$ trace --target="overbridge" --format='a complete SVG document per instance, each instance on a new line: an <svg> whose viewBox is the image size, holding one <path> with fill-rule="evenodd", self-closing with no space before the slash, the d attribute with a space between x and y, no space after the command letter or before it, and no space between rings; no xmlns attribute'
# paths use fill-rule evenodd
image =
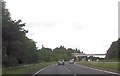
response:
<svg viewBox="0 0 120 76"><path fill-rule="evenodd" d="M80 58L81 60L87 60L88 61L90 60L91 61L92 59L86 59L86 57L90 57L90 56L106 56L106 54L85 54L85 53L72 53L72 54L77 60L80 60L78 58ZM98 61L98 59L96 59ZM85 57L85 56L87 56Z"/></svg>
<svg viewBox="0 0 120 76"><path fill-rule="evenodd" d="M91 54L79 53L72 53L72 55L76 57L79 56L105 56L107 54Z"/></svg>

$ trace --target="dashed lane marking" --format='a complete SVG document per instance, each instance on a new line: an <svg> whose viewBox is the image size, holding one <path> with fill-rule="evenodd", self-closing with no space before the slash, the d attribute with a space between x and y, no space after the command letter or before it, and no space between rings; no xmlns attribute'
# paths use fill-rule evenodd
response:
<svg viewBox="0 0 120 76"><path fill-rule="evenodd" d="M74 74L72 75L76 76L78 75Z"/></svg>
<svg viewBox="0 0 120 76"><path fill-rule="evenodd" d="M69 72L71 71L66 67L64 66L65 69Z"/></svg>
<svg viewBox="0 0 120 76"><path fill-rule="evenodd" d="M69 69L67 68L64 66L65 69Z"/></svg>

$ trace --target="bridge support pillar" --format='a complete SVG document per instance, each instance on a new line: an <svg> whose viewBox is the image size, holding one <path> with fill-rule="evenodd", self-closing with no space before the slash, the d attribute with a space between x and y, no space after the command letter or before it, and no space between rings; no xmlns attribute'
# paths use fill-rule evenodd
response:
<svg viewBox="0 0 120 76"><path fill-rule="evenodd" d="M79 61L78 56L76 56L74 57L75 61Z"/></svg>

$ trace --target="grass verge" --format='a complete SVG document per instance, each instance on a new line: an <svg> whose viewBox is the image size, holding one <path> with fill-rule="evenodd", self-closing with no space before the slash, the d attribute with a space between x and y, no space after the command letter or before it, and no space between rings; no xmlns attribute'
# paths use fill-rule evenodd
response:
<svg viewBox="0 0 120 76"><path fill-rule="evenodd" d="M109 71L115 72L119 72L120 73L119 69L120 71L120 69L118 65L120 65L120 63L114 62L116 63L112 62L99 62L89 61L91 62L85 61L82 61L78 62L78 64L86 66L95 68Z"/></svg>
<svg viewBox="0 0 120 76"><path fill-rule="evenodd" d="M41 69L54 63L56 62L41 62L43 63L39 63L27 66L16 67L8 68L3 68L2 70L2 74L33 74Z"/></svg>

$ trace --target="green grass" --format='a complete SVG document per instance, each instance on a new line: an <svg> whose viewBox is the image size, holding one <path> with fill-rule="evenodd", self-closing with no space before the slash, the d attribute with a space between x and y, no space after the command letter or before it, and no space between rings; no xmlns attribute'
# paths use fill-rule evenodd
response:
<svg viewBox="0 0 120 76"><path fill-rule="evenodd" d="M47 66L52 64L56 62L43 62L41 63L35 64L27 66L16 67L8 68L3 68L2 70L2 74L32 74Z"/></svg>
<svg viewBox="0 0 120 76"><path fill-rule="evenodd" d="M91 62L85 61L80 61L79 64L84 65L90 67L92 67L102 69L111 71L118 72L118 70L120 70L119 66L117 65L120 65L120 63L116 63L108 62L97 62L89 61Z"/></svg>

